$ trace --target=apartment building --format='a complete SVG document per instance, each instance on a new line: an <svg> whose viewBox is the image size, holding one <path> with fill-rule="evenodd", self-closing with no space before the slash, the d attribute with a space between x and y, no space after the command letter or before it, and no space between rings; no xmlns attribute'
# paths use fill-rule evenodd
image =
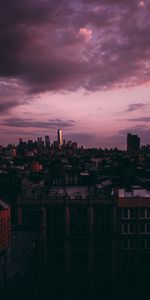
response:
<svg viewBox="0 0 150 300"><path fill-rule="evenodd" d="M53 186L50 188L46 187L42 189L41 199L33 197L26 199L22 197L18 207L20 219L19 222L25 226L33 226L35 229L42 221L43 207L45 211L44 215L46 248L45 256L46 266L46 276L45 291L49 298L47 299L77 299L99 299L102 295L107 299L111 299L112 295L112 285L113 269L112 260L113 220L112 199L110 191L111 182L107 182L90 187L88 186L71 186L63 187Z"/></svg>
<svg viewBox="0 0 150 300"><path fill-rule="evenodd" d="M43 257L45 264L45 277L44 289L48 299L79 299L85 298L90 300L103 299L128 299L147 300L150 296L149 280L150 264L150 192L140 187L133 187L129 190L123 189L116 189L112 191L112 187L110 179L103 182L90 186L70 186L42 187L41 197L37 196L26 199L22 197L18 208L20 212L20 224L36 228L43 230L44 242L43 244L46 250Z"/></svg>
<svg viewBox="0 0 150 300"><path fill-rule="evenodd" d="M118 219L116 231L117 233L117 258L118 256L117 264L118 268L117 272L118 292L119 299L144 299L146 300L150 298L150 287L149 283L150 265L150 192L137 186L129 190L121 189L118 190L117 204L118 214Z"/></svg>

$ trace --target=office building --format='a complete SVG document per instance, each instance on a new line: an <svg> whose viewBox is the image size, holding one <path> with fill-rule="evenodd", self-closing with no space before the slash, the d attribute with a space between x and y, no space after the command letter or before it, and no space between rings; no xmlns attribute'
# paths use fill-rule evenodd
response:
<svg viewBox="0 0 150 300"><path fill-rule="evenodd" d="M45 148L48 149L50 148L50 138L47 134L45 137Z"/></svg>

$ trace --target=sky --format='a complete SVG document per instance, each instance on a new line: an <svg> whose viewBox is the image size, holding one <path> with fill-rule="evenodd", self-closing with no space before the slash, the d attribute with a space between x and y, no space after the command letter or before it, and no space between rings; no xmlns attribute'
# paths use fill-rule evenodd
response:
<svg viewBox="0 0 150 300"><path fill-rule="evenodd" d="M62 128L63 138L67 140L73 140L86 147L117 147L125 150L127 131L140 135L142 144L150 144L150 17L150 0L60 0L28 0L24 1L18 0L5 0L0 3L0 130L0 144L5 145L12 143L17 144L20 137L24 140L35 139L40 136L50 135L52 141L56 139L58 128Z"/></svg>

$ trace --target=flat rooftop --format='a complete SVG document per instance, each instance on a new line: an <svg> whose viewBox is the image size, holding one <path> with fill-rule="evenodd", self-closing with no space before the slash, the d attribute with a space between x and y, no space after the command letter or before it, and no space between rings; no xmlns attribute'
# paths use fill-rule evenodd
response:
<svg viewBox="0 0 150 300"><path fill-rule="evenodd" d="M145 198L150 198L150 191L142 188L140 187L134 187L129 191L125 189L120 189L118 190L118 194L119 198L140 198L138 197Z"/></svg>
<svg viewBox="0 0 150 300"><path fill-rule="evenodd" d="M79 196L84 199L85 198L89 195L89 188L86 186L69 186L71 187L61 188L58 187L57 189L56 187L51 189L49 194L52 196L52 195L54 196L58 195L56 196L65 196L67 194L71 199L75 199L78 195Z"/></svg>

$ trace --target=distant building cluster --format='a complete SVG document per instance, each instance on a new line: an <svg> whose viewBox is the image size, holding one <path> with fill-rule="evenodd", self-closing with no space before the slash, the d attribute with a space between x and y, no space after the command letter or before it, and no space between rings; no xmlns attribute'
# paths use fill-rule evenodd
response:
<svg viewBox="0 0 150 300"><path fill-rule="evenodd" d="M4 299L50 299L55 300L60 298L65 300L84 299L94 300L99 299L113 300L140 299L148 300L150 296L149 276L150 270L150 146L141 146L139 137L130 133L127 136L127 152L116 149L84 149L72 141L62 142L62 131L58 129L58 140L51 145L49 136L45 136L45 144L40 137L35 143L31 141L26 143L20 140L18 146L13 148L1 149L0 154L0 206L0 292ZM15 150L15 155L9 156L7 152Z"/></svg>

